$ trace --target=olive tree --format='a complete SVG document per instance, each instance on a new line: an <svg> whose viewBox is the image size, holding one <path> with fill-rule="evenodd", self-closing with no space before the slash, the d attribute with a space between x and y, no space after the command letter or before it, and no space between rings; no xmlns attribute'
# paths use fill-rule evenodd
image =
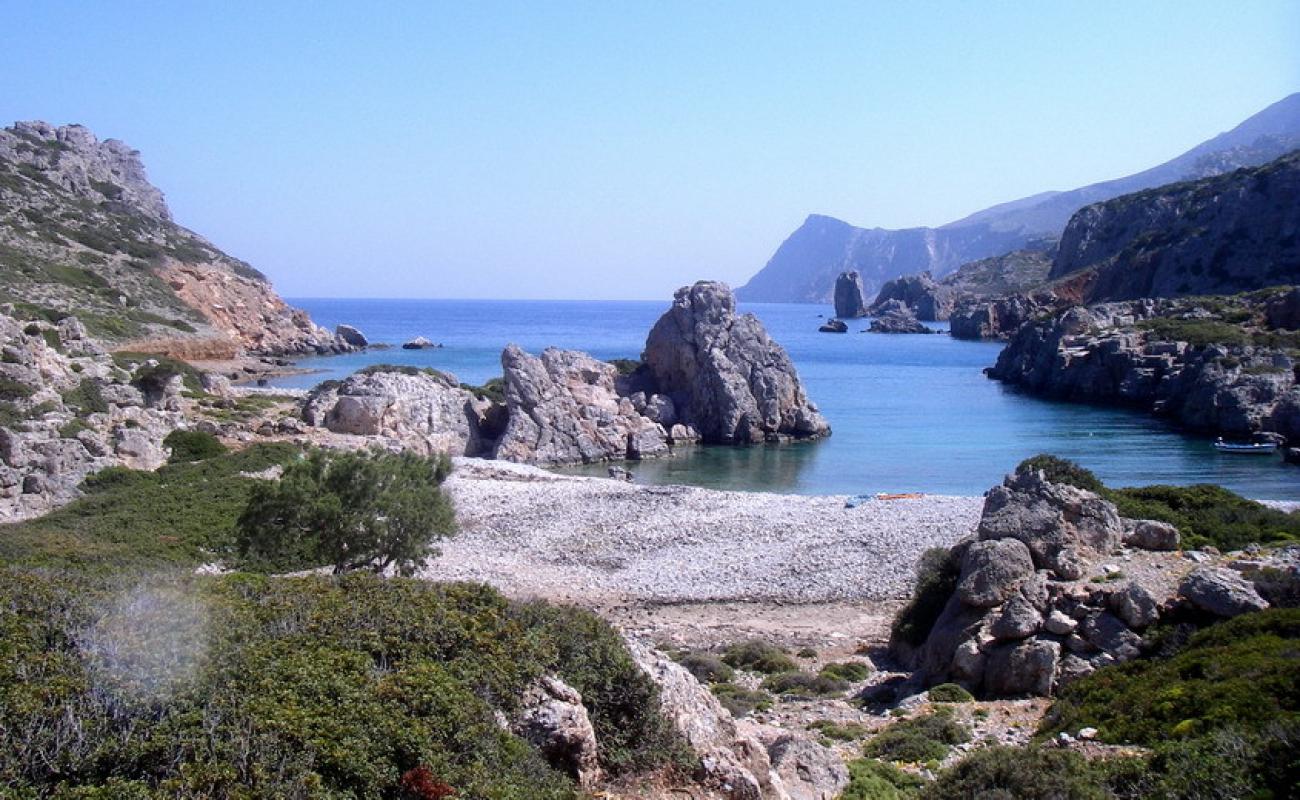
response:
<svg viewBox="0 0 1300 800"><path fill-rule="evenodd" d="M429 554L433 542L454 533L453 505L439 487L451 470L447 456L424 457L409 453L368 452L329 452L317 449L287 467L279 480L258 484L237 524L239 553L252 564L279 569L306 564L332 564L335 574L368 567L378 573L393 567L401 574L410 574L420 560Z"/></svg>

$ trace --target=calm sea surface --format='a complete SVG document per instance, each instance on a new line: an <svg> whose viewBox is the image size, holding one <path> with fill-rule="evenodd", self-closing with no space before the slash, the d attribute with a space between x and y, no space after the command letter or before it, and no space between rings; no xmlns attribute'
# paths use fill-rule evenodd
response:
<svg viewBox="0 0 1300 800"><path fill-rule="evenodd" d="M1001 345L953 340L946 335L910 336L862 335L866 321L854 321L847 335L818 334L819 315L832 313L826 305L742 304L741 310L755 313L791 356L808 391L831 424L834 435L820 442L780 446L687 449L687 455L638 464L632 468L640 482L682 483L719 488L814 493L922 492L956 494L981 494L1026 456L1047 451L1079 462L1113 485L1217 483L1256 498L1300 500L1300 467L1285 465L1278 456L1224 456L1213 450L1208 439L1184 435L1147 414L1046 401L1022 395L986 378L980 370L994 362ZM428 366L455 373L461 381L478 384L500 374L499 352L511 341L534 353L548 346L584 350L601 359L638 357L650 327L668 305L661 302L398 300L297 299L291 300L327 328L344 321L361 329L374 342L397 344L419 335L444 344L442 349L415 351L395 349L300 361L314 374L282 378L275 385L304 388L376 362ZM604 466L587 471L604 475Z"/></svg>

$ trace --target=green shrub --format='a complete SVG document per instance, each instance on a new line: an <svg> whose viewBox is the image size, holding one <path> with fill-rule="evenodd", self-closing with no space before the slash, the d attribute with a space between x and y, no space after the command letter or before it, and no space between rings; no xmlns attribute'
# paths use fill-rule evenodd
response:
<svg viewBox="0 0 1300 800"><path fill-rule="evenodd" d="M1102 741L1152 746L1174 739L1201 736L1221 728L1236 727L1250 732L1274 723L1300 721L1300 669L1296 668L1300 642L1300 609L1276 609L1244 615L1196 633L1182 651L1167 659L1140 660L1105 668L1066 686L1043 721L1043 734L1095 726Z"/></svg>
<svg viewBox="0 0 1300 800"><path fill-rule="evenodd" d="M735 718L742 718L756 711L765 711L771 708L772 698L767 692L759 690L750 690L733 683L721 683L712 685L710 689L721 705L729 711Z"/></svg>
<svg viewBox="0 0 1300 800"><path fill-rule="evenodd" d="M1115 503L1121 515L1138 519L1156 519L1178 526L1184 545L1192 547L1214 546L1226 551L1239 549L1250 543L1277 543L1300 539L1300 513L1286 513L1247 499L1219 486L1203 484L1185 487L1157 486L1118 489L1107 493L1108 499Z"/></svg>
<svg viewBox="0 0 1300 800"><path fill-rule="evenodd" d="M894 761L916 763L944 759L952 745L970 741L969 729L957 722L950 708L939 708L931 713L894 722L870 740L864 748L864 755Z"/></svg>
<svg viewBox="0 0 1300 800"><path fill-rule="evenodd" d="M710 654L693 652L686 654L677 660L684 667L699 681L706 684L730 682L734 677L734 670L717 657Z"/></svg>
<svg viewBox="0 0 1300 800"><path fill-rule="evenodd" d="M498 377L490 379L480 386L461 384L461 388L470 392L480 399L486 399L499 404L505 403L505 387L503 378Z"/></svg>
<svg viewBox="0 0 1300 800"><path fill-rule="evenodd" d="M1161 317L1138 321L1136 328L1148 332L1152 338L1164 341L1179 341L1188 343L1191 347L1202 347L1215 344L1238 346L1250 344L1250 337L1241 326L1213 320L1186 320Z"/></svg>
<svg viewBox="0 0 1300 800"><path fill-rule="evenodd" d="M163 438L163 445L171 450L168 463L196 462L222 455L227 452L227 447L209 432L176 429Z"/></svg>
<svg viewBox="0 0 1300 800"><path fill-rule="evenodd" d="M70 439L75 438L81 432L90 429L90 426L83 420L79 418L74 418L58 428L60 438Z"/></svg>
<svg viewBox="0 0 1300 800"><path fill-rule="evenodd" d="M926 639L956 586L960 571L960 561L950 549L941 547L927 549L918 561L916 582L912 597L898 613L891 626L891 644L901 643L914 647L920 646Z"/></svg>
<svg viewBox="0 0 1300 800"><path fill-rule="evenodd" d="M905 772L890 764L876 759L860 758L848 763L850 782L839 796L839 800L903 800L916 796L925 781L918 776Z"/></svg>
<svg viewBox="0 0 1300 800"><path fill-rule="evenodd" d="M873 668L868 664L861 662L835 662L824 665L819 671L819 675L826 678L853 683L863 681L872 674Z"/></svg>
<svg viewBox="0 0 1300 800"><path fill-rule="evenodd" d="M864 738L870 731L862 724L853 722L841 723L830 720L818 720L809 724L807 728L818 733L826 739L838 741L852 741Z"/></svg>
<svg viewBox="0 0 1300 800"><path fill-rule="evenodd" d="M285 558L332 565L336 574L366 567L381 573L391 567L407 575L429 554L432 541L449 536L455 528L451 503L439 487L452 468L444 453L428 459L408 452L328 452L315 449L307 458L289 465L278 481L257 484L237 525L239 551L249 562L274 568Z"/></svg>
<svg viewBox="0 0 1300 800"><path fill-rule="evenodd" d="M1187 740L1177 740L1157 745L1153 756L1133 775L1124 775L1128 796L1158 797L1251 798L1290 797L1300 783L1300 722L1290 721L1267 724L1258 730L1245 730L1234 727L1221 728L1205 736Z"/></svg>
<svg viewBox="0 0 1300 800"><path fill-rule="evenodd" d="M1103 492L1105 487L1095 474L1073 462L1050 454L1040 454L1022 461L1016 468L1016 473L1021 474L1037 470L1043 471L1047 480L1054 483L1066 484L1097 493Z"/></svg>
<svg viewBox="0 0 1300 800"><path fill-rule="evenodd" d="M618 358L612 359L608 362L614 366L620 376L629 376L637 372L643 365L641 361L636 359L629 359Z"/></svg>
<svg viewBox="0 0 1300 800"><path fill-rule="evenodd" d="M83 416L93 413L104 413L109 410L109 406L98 383L92 379L86 378L81 380L77 386L63 393L62 397L64 404L74 409L78 414Z"/></svg>
<svg viewBox="0 0 1300 800"><path fill-rule="evenodd" d="M850 685L847 681L823 675L814 675L802 672L789 672L769 676L761 683L761 688L779 695L790 695L810 697L818 697L839 695L846 691Z"/></svg>
<svg viewBox="0 0 1300 800"><path fill-rule="evenodd" d="M798 671L798 664L781 649L760 639L751 639L731 646L725 651L722 661L731 667L769 674Z"/></svg>
<svg viewBox="0 0 1300 800"><path fill-rule="evenodd" d="M937 703L960 703L971 702L975 699L965 688L953 683L943 683L930 688L928 694L930 701Z"/></svg>
<svg viewBox="0 0 1300 800"><path fill-rule="evenodd" d="M188 363L181 360L162 355L131 352L120 352L114 354L115 363L129 371L134 368L132 383L146 393L159 392L177 375L182 376L184 387L193 393L203 393L201 372ZM150 360L157 363L146 366L142 363Z"/></svg>
<svg viewBox="0 0 1300 800"><path fill-rule="evenodd" d="M967 800L971 798L1011 798L1031 800L1104 800L1113 796L1098 771L1082 756L1072 751L1037 748L990 747L974 751L954 766L944 771L920 795L927 800Z"/></svg>
<svg viewBox="0 0 1300 800"><path fill-rule="evenodd" d="M797 657L807 659L813 659L817 658L818 654L816 650L805 646L796 653Z"/></svg>
<svg viewBox="0 0 1300 800"><path fill-rule="evenodd" d="M11 378L0 376L0 401L5 401L10 402L31 397L35 392L34 388L20 381L15 380Z"/></svg>

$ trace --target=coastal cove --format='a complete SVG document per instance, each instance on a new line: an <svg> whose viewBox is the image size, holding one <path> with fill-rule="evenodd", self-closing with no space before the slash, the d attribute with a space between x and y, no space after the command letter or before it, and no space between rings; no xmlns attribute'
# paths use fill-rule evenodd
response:
<svg viewBox="0 0 1300 800"><path fill-rule="evenodd" d="M1208 439L1182 434L1166 422L1137 411L1047 401L1031 397L986 378L981 370L995 362L1001 343L959 341L946 336L862 335L870 320L853 321L847 335L817 333L820 317L833 312L826 305L742 303L738 311L754 313L789 353L811 397L832 424L833 436L821 441L778 446L688 448L673 458L642 461L632 468L638 482L808 494L846 494L913 491L957 495L979 495L1022 459L1039 452L1052 452L1085 465L1110 485L1217 483L1260 499L1293 500L1300 496L1300 471L1273 457L1241 457L1215 453ZM320 325L353 324L373 341L394 347L297 361L309 373L273 378L271 386L305 388L377 363L432 367L454 373L461 381L478 385L500 374L501 348L512 342L535 354L548 346L585 351L602 360L639 357L648 331L665 307L664 302L325 299L293 298L290 302L307 310ZM396 345L420 335L444 346L425 350L404 350ZM604 476L604 464L565 471Z"/></svg>

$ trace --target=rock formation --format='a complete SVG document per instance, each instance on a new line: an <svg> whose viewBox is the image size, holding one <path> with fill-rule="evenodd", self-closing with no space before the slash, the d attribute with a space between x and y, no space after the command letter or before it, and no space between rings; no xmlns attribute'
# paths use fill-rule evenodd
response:
<svg viewBox="0 0 1300 800"><path fill-rule="evenodd" d="M97 337L138 350L191 358L227 358L245 352L272 355L336 352L352 348L282 302L261 273L174 222L160 191L148 182L139 153L117 140L100 141L87 129L78 125L55 127L42 122L21 122L0 132L0 272L9 297L58 313L76 313Z"/></svg>
<svg viewBox="0 0 1300 800"><path fill-rule="evenodd" d="M576 780L581 787L590 789L601 780L603 774L598 762L598 745L595 731L580 693L555 676L544 676L526 690L521 701L521 708L510 726L511 730L535 746L546 760Z"/></svg>
<svg viewBox="0 0 1300 800"><path fill-rule="evenodd" d="M847 333L848 327L844 321L839 319L829 319L818 328L818 332L837 333Z"/></svg>
<svg viewBox="0 0 1300 800"><path fill-rule="evenodd" d="M1048 291L1030 294L1015 294L984 299L970 298L961 301L950 316L950 333L955 338L972 340L1009 339L1026 323L1045 314L1073 305L1071 301L1064 301Z"/></svg>
<svg viewBox="0 0 1300 800"><path fill-rule="evenodd" d="M873 319L867 331L873 333L896 334L929 334L937 332L922 324L909 310L890 309Z"/></svg>
<svg viewBox="0 0 1300 800"><path fill-rule="evenodd" d="M1050 695L1065 683L1105 665L1137 658L1144 650L1143 631L1164 620L1230 617L1269 606L1250 582L1231 569L1201 567L1175 553L1151 552L1143 560L1123 548L1151 545L1164 552L1178 547L1178 531L1163 522L1121 519L1112 503L1089 491L1047 481L1042 472L1028 471L1011 476L988 493L976 538L959 543L950 554L961 566L955 588L915 658L922 678L930 684L953 680L984 696ZM1127 576L1108 559L1132 565L1136 574Z"/></svg>
<svg viewBox="0 0 1300 800"><path fill-rule="evenodd" d="M619 394L617 367L578 352L548 348L539 356L531 356L512 344L502 354L508 423L495 449L495 458L518 462L552 464L580 463L629 458L634 460L668 453L668 430L636 409L632 400ZM673 412L660 406L660 416L672 416ZM668 399L654 401L659 406Z"/></svg>
<svg viewBox="0 0 1300 800"><path fill-rule="evenodd" d="M1072 217L1063 234L1050 277L1056 279L1087 270L1089 286L1082 300L1088 303L1141 298L1234 293L1300 282L1300 151L1267 164L1193 182L1162 187L1086 207Z"/></svg>
<svg viewBox="0 0 1300 800"><path fill-rule="evenodd" d="M956 292L949 287L935 282L928 271L917 274L899 277L885 283L868 311L869 315L879 315L886 305L896 300L906 306L918 320L939 321L947 320L952 313L957 297Z"/></svg>
<svg viewBox="0 0 1300 800"><path fill-rule="evenodd" d="M152 470L165 462L169 454L161 442L169 432L185 425L181 376L150 360L116 361L88 336L77 318L68 317L55 324L43 321L19 321L10 305L0 317L0 451L0 522L11 522L43 514L77 497L77 488L86 476L110 465Z"/></svg>
<svg viewBox="0 0 1300 800"><path fill-rule="evenodd" d="M1173 418L1191 429L1237 437L1263 431L1276 432L1289 439L1300 436L1300 393L1291 356L1282 348L1250 344L1253 340L1270 341L1271 331L1221 321L1226 313L1249 316L1259 313L1254 305L1268 300L1238 298L1222 301L1223 310L1214 311L1195 300L1147 300L1072 308L1054 317L1024 324L987 373L992 377L1040 395L1058 399L1131 405ZM1204 341L1206 337L1222 339L1222 343Z"/></svg>
<svg viewBox="0 0 1300 800"><path fill-rule="evenodd" d="M341 434L371 437L388 445L425 454L441 452L451 455L478 456L490 453L498 431L493 404L460 387L454 376L429 369L377 366L358 372L339 382L327 382L312 390L304 404L304 422Z"/></svg>
<svg viewBox="0 0 1300 800"><path fill-rule="evenodd" d="M843 319L852 319L867 315L865 298L861 275L856 271L847 271L840 273L836 280L834 294L834 305L836 317Z"/></svg>
<svg viewBox="0 0 1300 800"><path fill-rule="evenodd" d="M658 320L647 339L643 360L658 389L674 401L679 418L697 430L705 443L736 444L794 438L813 438L830 434L829 426L807 396L785 349L770 339L760 322L752 314L736 315L734 295L724 283L700 282L676 291L671 309Z"/></svg>

